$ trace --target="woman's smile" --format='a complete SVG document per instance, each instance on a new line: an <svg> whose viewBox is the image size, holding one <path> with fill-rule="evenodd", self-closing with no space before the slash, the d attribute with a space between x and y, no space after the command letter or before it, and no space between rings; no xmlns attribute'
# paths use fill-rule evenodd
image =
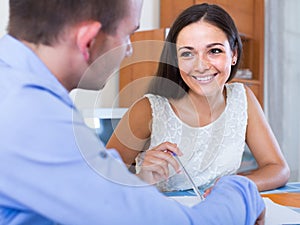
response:
<svg viewBox="0 0 300 225"><path fill-rule="evenodd" d="M211 82L217 75L217 73L213 74L205 75L189 75L201 84L206 84Z"/></svg>

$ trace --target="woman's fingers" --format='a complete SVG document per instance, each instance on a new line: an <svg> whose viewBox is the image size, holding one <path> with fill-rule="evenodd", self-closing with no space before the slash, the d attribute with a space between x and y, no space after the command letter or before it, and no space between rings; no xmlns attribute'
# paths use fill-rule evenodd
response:
<svg viewBox="0 0 300 225"><path fill-rule="evenodd" d="M157 163L157 160L155 163L151 162L153 160L148 159L146 160L145 160L143 164L140 172L138 175L140 178L147 182L151 184L155 184L156 183L167 179L169 175L169 173L168 168L167 170L165 166L162 165L166 162Z"/></svg>
<svg viewBox="0 0 300 225"><path fill-rule="evenodd" d="M145 160L147 160L149 164L150 163L154 163L160 165L166 170L167 170L169 174L169 169L168 165L170 164L173 167L176 172L179 172L180 170L180 166L178 162L175 158L170 151L161 151L151 150L146 153L144 161Z"/></svg>
<svg viewBox="0 0 300 225"><path fill-rule="evenodd" d="M169 142L163 142L163 143L148 151L147 152L149 155L154 153L155 157L162 159L166 161L174 168L176 172L180 172L180 166L178 162L173 156L174 155L182 156L183 155L182 153L176 144ZM168 169L167 165L166 168Z"/></svg>
<svg viewBox="0 0 300 225"><path fill-rule="evenodd" d="M177 144L176 144L169 142L164 142L152 149L150 150L164 151L168 151L172 153L174 153L179 156L182 156L183 154L178 147Z"/></svg>
<svg viewBox="0 0 300 225"><path fill-rule="evenodd" d="M177 146L177 145L169 142L165 142L161 144L152 149L145 152L145 154L142 166L142 170L139 176L143 179L148 182L149 182L150 179L152 183L164 180L168 178L170 174L169 169L169 164L173 167L176 172L180 172L180 166L178 162L174 157L174 154L178 155L182 155L182 153Z"/></svg>
<svg viewBox="0 0 300 225"><path fill-rule="evenodd" d="M152 153L150 153L145 155L144 161L142 165L142 168L147 171L150 171L155 172L161 175L161 176L168 177L169 173L168 166L168 162L162 158L158 157L154 154Z"/></svg>

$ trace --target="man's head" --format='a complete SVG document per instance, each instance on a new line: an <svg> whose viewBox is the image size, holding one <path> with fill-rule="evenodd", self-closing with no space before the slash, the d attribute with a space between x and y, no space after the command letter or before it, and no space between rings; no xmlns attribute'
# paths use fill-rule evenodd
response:
<svg viewBox="0 0 300 225"><path fill-rule="evenodd" d="M101 88L104 84L109 74L102 74L113 70L113 68L117 67L125 56L130 54L131 48L130 35L138 28L141 10L142 0L34 0L10 0L10 15L8 29L8 33L26 44L37 54L50 70L68 90L75 88L81 83L82 88L93 89ZM118 54L108 57L110 64L104 63L104 65L94 67L93 70L97 68L97 74L83 76L89 66L95 62L100 57L118 47ZM80 82L83 77L84 81Z"/></svg>
<svg viewBox="0 0 300 225"><path fill-rule="evenodd" d="M128 10L127 1L121 0L50 0L52 1L44 0L9 0L10 8L10 16L8 29L8 33L16 38L37 44L52 45L58 38L65 27L74 25L84 21L92 20L101 22L101 27L102 31L108 34L114 34L119 22L129 13Z"/></svg>

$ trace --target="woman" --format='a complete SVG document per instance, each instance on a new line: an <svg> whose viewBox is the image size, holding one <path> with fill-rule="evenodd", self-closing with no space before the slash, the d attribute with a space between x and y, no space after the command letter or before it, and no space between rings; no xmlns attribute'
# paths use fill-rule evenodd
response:
<svg viewBox="0 0 300 225"><path fill-rule="evenodd" d="M242 45L240 37L234 22L227 12L217 5L201 4L194 5L182 12L171 27L163 49L156 78L152 83L149 93L135 103L128 111L122 119L108 143L107 148L117 148L126 164L131 165L136 158L137 166L137 175L149 183L156 184L163 191L183 190L192 188L173 155L177 154L198 187L204 190L212 185L216 179L222 176L236 173L240 166L243 151L246 142L257 163L259 168L244 175L253 180L261 191L276 188L285 184L289 177L289 168L282 154L279 146L267 122L263 112L256 98L249 88L240 83L228 83L234 77L240 63L242 54Z"/></svg>

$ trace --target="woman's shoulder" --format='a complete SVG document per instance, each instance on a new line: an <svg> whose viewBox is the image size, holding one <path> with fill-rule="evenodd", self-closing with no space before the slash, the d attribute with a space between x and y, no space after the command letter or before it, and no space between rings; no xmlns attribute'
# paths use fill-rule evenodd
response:
<svg viewBox="0 0 300 225"><path fill-rule="evenodd" d="M244 111L247 110L248 100L245 85L242 83L235 82L237 83L232 83L226 84L227 105L227 107L234 111L237 109Z"/></svg>
<svg viewBox="0 0 300 225"><path fill-rule="evenodd" d="M246 97L246 89L244 84L243 83L235 82L234 83L230 83L226 84L226 88L227 96L229 98L244 97L242 98Z"/></svg>
<svg viewBox="0 0 300 225"><path fill-rule="evenodd" d="M166 98L162 96L149 93L147 94L146 94L143 96L149 99L149 100L160 101L168 101L167 98Z"/></svg>
<svg viewBox="0 0 300 225"><path fill-rule="evenodd" d="M130 105L129 111L135 111L142 112L146 110L151 109L150 102L149 98L148 98L145 96L142 97L134 102L131 106Z"/></svg>
<svg viewBox="0 0 300 225"><path fill-rule="evenodd" d="M149 94L145 94L145 95L133 103L133 104L129 109L130 112L135 114L138 113L138 114L145 113L151 113L152 110L159 109L160 107L164 107L167 103L168 105L168 99L159 95Z"/></svg>
<svg viewBox="0 0 300 225"><path fill-rule="evenodd" d="M133 103L129 108L126 114L126 115L133 124L138 124L142 121L143 122L147 122L151 120L152 118L152 113L151 106L149 101L146 97L142 97Z"/></svg>
<svg viewBox="0 0 300 225"><path fill-rule="evenodd" d="M231 83L227 83L226 85L227 91L228 89L231 90L245 90L245 85L243 83L237 82L233 82Z"/></svg>
<svg viewBox="0 0 300 225"><path fill-rule="evenodd" d="M169 104L169 102L167 98L159 95L149 94L145 94L144 97L148 99L150 103L152 108L163 107L164 107Z"/></svg>
<svg viewBox="0 0 300 225"><path fill-rule="evenodd" d="M253 92L250 87L242 83L238 82L232 82L234 83L230 83L226 84L226 88L227 92L228 92L232 95L238 95L239 92L241 94L239 95L245 96L245 97L247 100L248 101L256 98Z"/></svg>

